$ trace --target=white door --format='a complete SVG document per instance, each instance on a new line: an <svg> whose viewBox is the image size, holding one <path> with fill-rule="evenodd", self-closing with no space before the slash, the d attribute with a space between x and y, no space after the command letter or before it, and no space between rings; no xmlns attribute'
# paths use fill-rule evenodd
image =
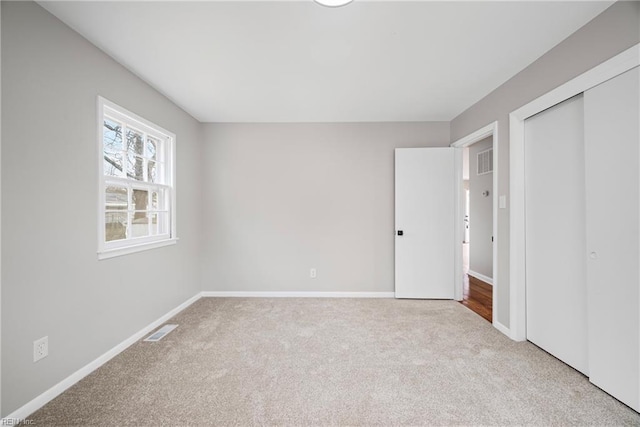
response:
<svg viewBox="0 0 640 427"><path fill-rule="evenodd" d="M592 382L637 411L640 410L640 243L639 163L640 117L640 71L636 68L585 92L585 147L586 153L587 261L589 324L589 375Z"/></svg>
<svg viewBox="0 0 640 427"><path fill-rule="evenodd" d="M458 193L456 186L455 171L455 160L456 150L452 148L404 148L395 150L395 294L396 298L453 299L455 271L454 267L455 245L454 233L455 221L455 204Z"/></svg>
<svg viewBox="0 0 640 427"><path fill-rule="evenodd" d="M583 132L583 96L579 95L561 103L530 118L525 121L525 179L526 277L526 329L527 339L581 372L588 373L586 278L584 137Z"/></svg>

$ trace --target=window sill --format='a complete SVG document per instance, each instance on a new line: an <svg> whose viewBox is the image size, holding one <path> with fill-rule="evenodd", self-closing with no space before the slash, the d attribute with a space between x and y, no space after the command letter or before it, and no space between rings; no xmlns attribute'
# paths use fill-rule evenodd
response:
<svg viewBox="0 0 640 427"><path fill-rule="evenodd" d="M177 238L172 238L164 240L146 243L129 246L118 248L109 249L98 252L98 260L102 260L116 257L120 256L144 251L172 245L176 244L179 239Z"/></svg>

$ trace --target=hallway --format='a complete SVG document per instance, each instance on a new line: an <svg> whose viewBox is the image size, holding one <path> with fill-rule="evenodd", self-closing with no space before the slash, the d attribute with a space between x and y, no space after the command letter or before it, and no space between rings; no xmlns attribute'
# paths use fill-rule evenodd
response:
<svg viewBox="0 0 640 427"><path fill-rule="evenodd" d="M463 270L464 274L463 285L463 299L459 302L488 321L492 323L492 314L493 286L468 274L469 266L469 243L463 243Z"/></svg>

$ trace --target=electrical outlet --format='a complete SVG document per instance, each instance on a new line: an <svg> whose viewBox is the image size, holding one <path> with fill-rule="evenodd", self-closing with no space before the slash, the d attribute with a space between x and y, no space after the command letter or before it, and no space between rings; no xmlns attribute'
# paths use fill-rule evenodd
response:
<svg viewBox="0 0 640 427"><path fill-rule="evenodd" d="M47 356L48 356L48 336L46 336L33 342L33 350L34 362L36 362Z"/></svg>
<svg viewBox="0 0 640 427"><path fill-rule="evenodd" d="M317 272L316 268L311 268L310 271L310 278L312 278L313 279L317 277Z"/></svg>

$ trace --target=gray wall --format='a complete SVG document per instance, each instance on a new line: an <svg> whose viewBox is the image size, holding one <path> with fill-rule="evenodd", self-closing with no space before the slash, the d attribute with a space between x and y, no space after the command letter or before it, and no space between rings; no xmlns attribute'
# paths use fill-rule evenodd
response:
<svg viewBox="0 0 640 427"><path fill-rule="evenodd" d="M392 292L394 288L394 147L446 146L449 142L449 126L447 122L427 123L278 124L206 124L203 157L206 166L204 204L204 241L202 255L203 291L371 291ZM317 267L318 277L310 280L308 270Z"/></svg>
<svg viewBox="0 0 640 427"><path fill-rule="evenodd" d="M509 195L509 129L508 114L514 110L606 60L640 42L640 2L621 1L615 4L511 79L457 117L451 123L451 140L455 141L496 120L498 124L499 173L498 194ZM499 309L497 320L505 326L509 327L509 209L498 209L499 268L497 272Z"/></svg>
<svg viewBox="0 0 640 427"><path fill-rule="evenodd" d="M493 278L493 244L491 239L493 234L493 173L477 175L477 154L492 147L492 136L476 143L469 147L469 190L470 210L469 269L474 272L481 274L489 278ZM489 196L485 197L481 194L485 191L489 191Z"/></svg>
<svg viewBox="0 0 640 427"><path fill-rule="evenodd" d="M197 262L201 219L199 197L201 193L200 162L201 125L154 90L33 2L2 2L2 208L2 416L7 415L200 291ZM97 182L96 95L101 95L177 134L178 202L177 229L180 240L177 245L102 261L97 260ZM49 336L49 357L33 364L33 340Z"/></svg>

